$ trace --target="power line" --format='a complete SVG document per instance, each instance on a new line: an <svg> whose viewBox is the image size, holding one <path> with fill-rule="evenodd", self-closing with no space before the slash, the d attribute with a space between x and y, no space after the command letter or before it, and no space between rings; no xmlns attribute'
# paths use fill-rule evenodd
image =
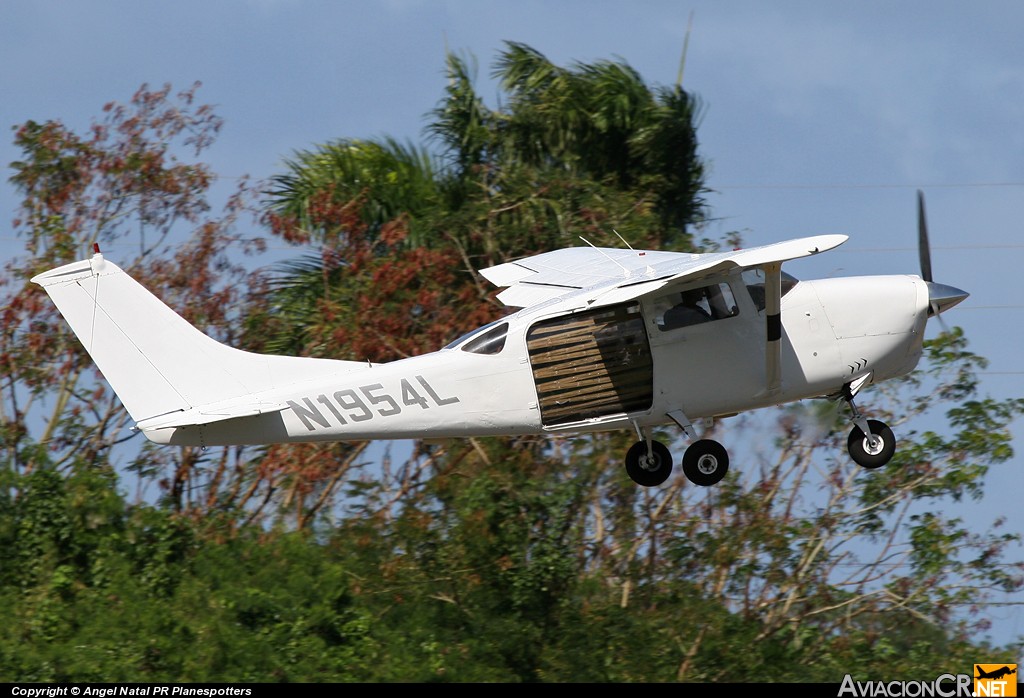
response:
<svg viewBox="0 0 1024 698"><path fill-rule="evenodd" d="M997 244L957 245L930 245L930 249L935 250L958 251L991 250L1018 249L1024 249L1024 244L1018 243L1002 243ZM837 248L834 252L863 252L867 253L890 252L917 252L917 247L849 247L847 248Z"/></svg>
<svg viewBox="0 0 1024 698"><path fill-rule="evenodd" d="M767 184L736 184L714 185L712 190L725 189L761 189L766 190L787 189L916 189L988 188L1007 187L1024 187L1024 182L1004 182L949 183L941 184L902 184L890 183L868 184L803 184L799 183Z"/></svg>

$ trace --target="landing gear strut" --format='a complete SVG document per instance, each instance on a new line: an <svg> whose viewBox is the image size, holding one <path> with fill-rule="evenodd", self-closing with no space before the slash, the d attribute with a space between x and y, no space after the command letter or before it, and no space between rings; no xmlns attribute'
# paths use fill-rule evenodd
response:
<svg viewBox="0 0 1024 698"><path fill-rule="evenodd" d="M848 388L844 397L851 409L854 426L849 435L847 444L849 455L859 465L867 469L875 469L886 465L894 455L896 448L896 441L892 430L884 423L878 420L868 419L858 410L853 400L852 392Z"/></svg>

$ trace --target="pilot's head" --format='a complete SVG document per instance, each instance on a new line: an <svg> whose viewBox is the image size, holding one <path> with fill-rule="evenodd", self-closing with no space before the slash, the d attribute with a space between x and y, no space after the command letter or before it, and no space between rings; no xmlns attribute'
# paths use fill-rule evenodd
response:
<svg viewBox="0 0 1024 698"><path fill-rule="evenodd" d="M703 298L703 290L699 288L695 289L690 289L682 292L682 299L683 303L690 306L697 305Z"/></svg>

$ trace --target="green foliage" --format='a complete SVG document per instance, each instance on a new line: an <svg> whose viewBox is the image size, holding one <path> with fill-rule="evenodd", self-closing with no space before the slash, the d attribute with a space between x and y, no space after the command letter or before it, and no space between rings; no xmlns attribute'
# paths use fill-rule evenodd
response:
<svg viewBox="0 0 1024 698"><path fill-rule="evenodd" d="M67 682L158 681L357 681L367 676L374 654L368 615L354 607L343 562L303 534L264 534L254 529L222 541L177 515L144 505L130 508L115 493L110 478L79 467L69 478L50 471L36 471L17 482L21 495L0 510L0 531L17 531L16 537L6 536L4 575L0 578L0 679L7 681Z"/></svg>

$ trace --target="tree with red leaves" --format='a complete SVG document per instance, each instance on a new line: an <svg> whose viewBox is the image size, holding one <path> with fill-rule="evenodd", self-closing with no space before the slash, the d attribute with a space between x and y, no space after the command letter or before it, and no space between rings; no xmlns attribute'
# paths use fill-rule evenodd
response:
<svg viewBox="0 0 1024 698"><path fill-rule="evenodd" d="M58 121L28 122L16 129L15 142L24 155L14 164L11 180L24 197L14 226L24 240L27 256L8 261L2 282L4 310L0 327L0 358L4 380L0 390L3 458L15 471L25 473L37 468L105 467L119 460L141 478L140 484L155 478L177 508L206 507L230 491L238 502L246 488L237 480L239 463L229 454L152 449L130 431L126 413L51 303L27 280L37 273L91 254L94 245L112 254L191 322L222 340L236 341L237 318L232 311L246 301L247 273L238 260L243 252L261 249L261 239L241 237L235 227L250 203L249 185L243 179L219 216L212 216L209 193L216 176L198 159L213 142L223 122L209 106L195 104L198 83L174 96L169 85L158 89L140 88L127 104L110 103L85 136L77 134Z"/></svg>

